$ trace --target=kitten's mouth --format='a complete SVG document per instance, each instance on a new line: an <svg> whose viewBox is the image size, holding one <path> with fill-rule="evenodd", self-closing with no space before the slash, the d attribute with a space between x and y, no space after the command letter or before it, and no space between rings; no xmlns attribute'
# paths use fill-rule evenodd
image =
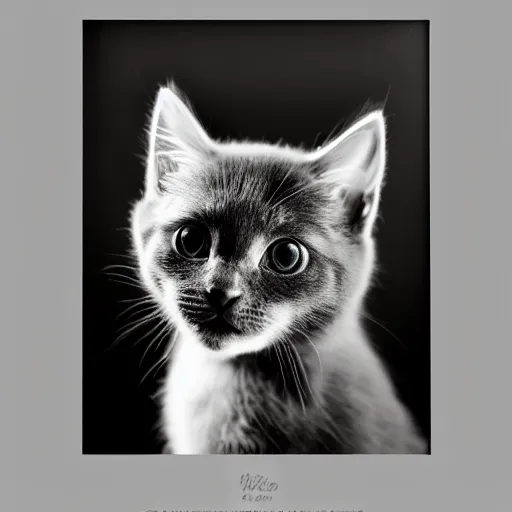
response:
<svg viewBox="0 0 512 512"><path fill-rule="evenodd" d="M199 325L200 330L206 330L210 333L218 335L241 334L243 333L223 316L219 315L214 315L200 324Z"/></svg>

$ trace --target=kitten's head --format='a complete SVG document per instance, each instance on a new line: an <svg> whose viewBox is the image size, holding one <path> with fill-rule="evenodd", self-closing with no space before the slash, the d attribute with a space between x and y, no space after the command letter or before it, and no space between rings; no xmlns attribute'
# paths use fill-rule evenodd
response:
<svg viewBox="0 0 512 512"><path fill-rule="evenodd" d="M286 337L310 337L342 315L355 314L367 288L373 263L372 228L377 212L385 164L385 127L382 111L375 111L366 115L326 146L310 151L268 144L241 142L220 143L209 137L174 86L159 90L151 121L144 197L135 206L132 217L133 238L144 284L178 329L210 350L229 355L258 351Z"/></svg>

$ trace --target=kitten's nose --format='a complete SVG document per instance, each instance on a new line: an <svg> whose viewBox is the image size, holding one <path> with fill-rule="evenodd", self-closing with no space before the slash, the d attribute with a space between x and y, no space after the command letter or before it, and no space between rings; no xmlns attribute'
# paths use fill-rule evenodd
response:
<svg viewBox="0 0 512 512"><path fill-rule="evenodd" d="M214 287L210 287L205 290L205 295L210 305L218 311L224 311L231 307L239 298L241 294L237 291L236 291Z"/></svg>

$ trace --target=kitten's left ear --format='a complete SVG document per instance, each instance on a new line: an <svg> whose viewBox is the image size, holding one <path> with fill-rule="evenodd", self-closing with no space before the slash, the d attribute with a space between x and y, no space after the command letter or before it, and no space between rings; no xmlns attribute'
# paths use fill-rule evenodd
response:
<svg viewBox="0 0 512 512"><path fill-rule="evenodd" d="M188 171L199 165L210 155L213 150L214 143L189 108L184 97L175 84L171 83L166 87L161 87L158 92L152 115L151 125L149 131L149 146L146 175L146 193L151 194L162 192L166 189L166 177L177 171Z"/></svg>
<svg viewBox="0 0 512 512"><path fill-rule="evenodd" d="M334 196L343 203L343 211L344 219L352 231L365 235L370 235L377 213L386 162L386 135L384 115L380 109L363 117L326 146L312 153L312 160L316 163L318 179L330 187Z"/></svg>

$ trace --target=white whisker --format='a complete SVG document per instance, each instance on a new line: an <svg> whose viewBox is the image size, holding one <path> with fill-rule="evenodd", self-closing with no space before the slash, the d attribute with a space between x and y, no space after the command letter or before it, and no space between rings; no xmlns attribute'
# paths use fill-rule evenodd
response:
<svg viewBox="0 0 512 512"><path fill-rule="evenodd" d="M117 316L115 320L117 320L122 316L126 314L130 311L136 308L149 303L153 303L150 306L134 312L126 318L130 318L136 314L144 312L158 307L156 303L155 304L153 298L149 297L149 298L145 299L134 304L133 304L126 309L124 310L118 315Z"/></svg>
<svg viewBox="0 0 512 512"><path fill-rule="evenodd" d="M140 368L144 359L150 348L155 342L156 340L160 339L154 351L158 350L159 344L160 346L162 332L164 333L164 337L167 331L167 327L168 327L166 318L162 318L156 326L152 330L147 333L136 342L137 344L144 339L151 335L154 331L160 327L161 329L159 333L147 346L141 358L139 365Z"/></svg>
<svg viewBox="0 0 512 512"><path fill-rule="evenodd" d="M289 352L288 347L288 342L285 341L283 348L284 348L288 358L292 365L292 374L294 378L297 388L302 407L304 413L306 413L306 409L304 399L306 395L302 386L300 382L300 379L297 373L297 368L293 359L293 355Z"/></svg>
<svg viewBox="0 0 512 512"><path fill-rule="evenodd" d="M178 334L178 331L175 331L172 339L169 344L168 348L163 355L146 373L141 380L140 384L146 379L149 374L155 370L166 361L169 357L176 342Z"/></svg>

